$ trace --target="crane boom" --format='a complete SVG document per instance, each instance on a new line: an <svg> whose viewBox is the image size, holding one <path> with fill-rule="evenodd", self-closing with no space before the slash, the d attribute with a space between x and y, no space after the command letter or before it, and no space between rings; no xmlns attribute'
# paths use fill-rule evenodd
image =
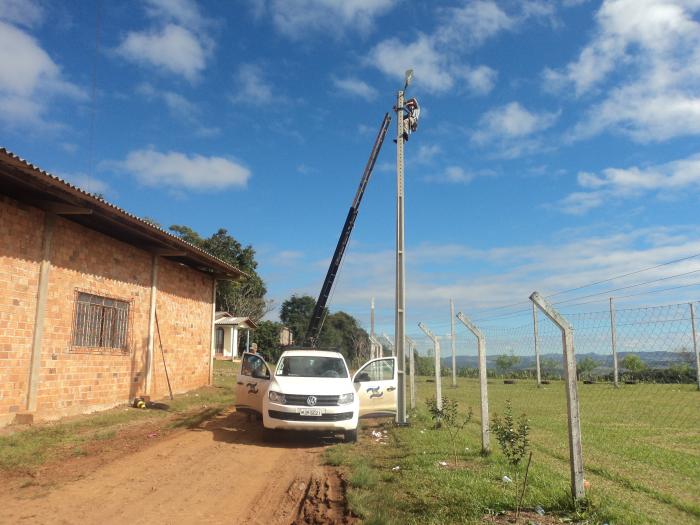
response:
<svg viewBox="0 0 700 525"><path fill-rule="evenodd" d="M348 213L332 259L329 266L327 273L306 332L305 343L316 348L323 323L326 306L338 271L356 219L361 201L386 135L391 119L390 115L386 112L366 165L356 194Z"/></svg>

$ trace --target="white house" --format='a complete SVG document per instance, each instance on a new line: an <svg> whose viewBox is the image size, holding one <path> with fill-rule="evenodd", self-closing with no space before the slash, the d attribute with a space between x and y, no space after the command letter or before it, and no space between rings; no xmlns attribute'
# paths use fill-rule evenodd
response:
<svg viewBox="0 0 700 525"><path fill-rule="evenodd" d="M250 331L257 329L257 324L249 318L245 317L235 317L230 313L221 311L216 313L215 320L215 357L219 359L228 359L232 360L238 358L238 352L240 331L245 329L246 345L246 350L250 350Z"/></svg>

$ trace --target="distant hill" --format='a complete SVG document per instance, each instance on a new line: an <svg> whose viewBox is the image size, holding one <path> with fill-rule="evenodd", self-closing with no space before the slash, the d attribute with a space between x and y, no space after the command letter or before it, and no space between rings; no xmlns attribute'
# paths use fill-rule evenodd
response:
<svg viewBox="0 0 700 525"><path fill-rule="evenodd" d="M618 363L627 355L632 354L639 356L650 368L666 368L675 363L681 363L682 357L676 353L665 351L658 351L654 352L618 352ZM601 369L608 368L612 369L613 364L612 359L612 355L592 353L576 354L577 361L589 357L598 362ZM478 360L477 356L470 356L458 355L456 358L457 368L478 368ZM526 370L535 368L535 355L530 356L520 356L520 361L514 368L514 370ZM541 354L541 362L546 359L554 359L561 365L563 358L562 354L550 354ZM499 355L487 355L487 369L496 369L496 360ZM441 358L442 367L451 367L451 356Z"/></svg>

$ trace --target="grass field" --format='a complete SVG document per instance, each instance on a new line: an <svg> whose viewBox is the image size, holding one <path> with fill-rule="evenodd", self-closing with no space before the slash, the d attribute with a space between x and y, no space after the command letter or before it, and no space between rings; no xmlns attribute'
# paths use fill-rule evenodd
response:
<svg viewBox="0 0 700 525"><path fill-rule="evenodd" d="M625 385L617 390L606 384L579 385L585 477L591 483L588 506L573 508L570 499L565 391L563 383L554 383L538 389L535 384L523 381L511 386L494 379L489 383L490 413L501 413L507 399L511 401L516 415L526 412L531 428L530 440L533 458L524 506L531 509L540 504L547 512L592 523L627 524L647 523L678 524L700 523L700 394L690 385ZM425 408L425 399L433 395L434 384L418 379L418 407L408 428L396 428L387 423L387 445L381 445L364 431L358 445L339 445L328 451L327 462L347 467L350 484L349 499L355 511L365 517L367 523L459 523L480 522L485 515L515 508L512 486L501 481L504 475L513 476L492 435L493 454L486 458L480 456L479 394L477 381L461 378L457 390L443 384L443 393L458 401L463 412L472 406L475 417L462 433L460 467L456 469L439 465L440 460L450 462L450 445L445 430L434 430Z"/></svg>

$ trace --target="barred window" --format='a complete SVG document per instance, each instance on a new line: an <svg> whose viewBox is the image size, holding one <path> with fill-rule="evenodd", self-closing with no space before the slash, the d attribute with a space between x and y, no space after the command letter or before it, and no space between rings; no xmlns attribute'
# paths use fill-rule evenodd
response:
<svg viewBox="0 0 700 525"><path fill-rule="evenodd" d="M127 351L127 335L129 311L129 302L94 295L82 292L78 292L76 300L76 306L73 330L73 347L100 348Z"/></svg>

